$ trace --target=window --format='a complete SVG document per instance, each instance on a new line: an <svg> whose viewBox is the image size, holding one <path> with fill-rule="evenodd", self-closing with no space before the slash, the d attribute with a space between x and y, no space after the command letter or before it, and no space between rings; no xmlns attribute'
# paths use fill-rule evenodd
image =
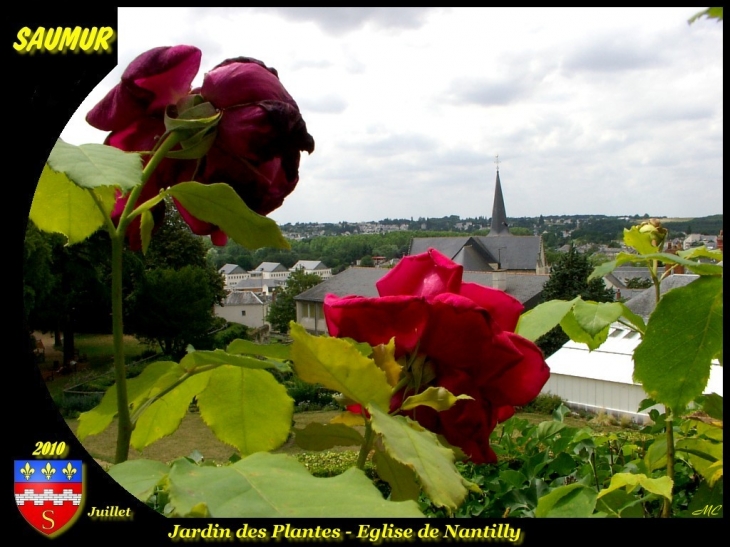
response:
<svg viewBox="0 0 730 547"><path fill-rule="evenodd" d="M246 310L242 310L241 313L242 316L246 316Z"/></svg>

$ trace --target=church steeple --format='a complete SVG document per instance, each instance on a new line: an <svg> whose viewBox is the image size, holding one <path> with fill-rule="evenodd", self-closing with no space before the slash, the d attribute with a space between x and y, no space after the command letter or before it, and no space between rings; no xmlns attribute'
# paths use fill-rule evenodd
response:
<svg viewBox="0 0 730 547"><path fill-rule="evenodd" d="M510 235L505 208L499 175L498 156L496 156L495 162L497 165L497 169L495 189L491 223L489 235L487 236Z"/></svg>

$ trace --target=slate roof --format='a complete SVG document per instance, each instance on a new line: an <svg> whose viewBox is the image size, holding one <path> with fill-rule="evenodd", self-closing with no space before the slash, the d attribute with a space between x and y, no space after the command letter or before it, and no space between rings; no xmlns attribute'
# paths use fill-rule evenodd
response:
<svg viewBox="0 0 730 547"><path fill-rule="evenodd" d="M491 225L489 235L486 237L492 237L504 235L510 235L504 202L499 175L499 171L497 171Z"/></svg>
<svg viewBox="0 0 730 547"><path fill-rule="evenodd" d="M270 288L282 286L286 285L286 280L282 279L272 279L251 278L247 279L243 279L233 286L234 290L240 290L263 289L264 284Z"/></svg>
<svg viewBox="0 0 730 547"><path fill-rule="evenodd" d="M236 264L224 264L218 271L222 274L228 275L236 272L236 269L240 269L240 273L245 273L245 270L238 265Z"/></svg>
<svg viewBox="0 0 730 547"><path fill-rule="evenodd" d="M644 290L638 295L624 303L633 312L647 319L656 307L656 299L654 286ZM698 275L690 274L674 274L663 279L660 284L660 289L661 295L674 288L685 286L698 278Z"/></svg>
<svg viewBox="0 0 730 547"><path fill-rule="evenodd" d="M229 293L224 302L224 306L251 305L263 305L263 302L256 295L249 291L234 291Z"/></svg>
<svg viewBox="0 0 730 547"><path fill-rule="evenodd" d="M290 270L295 270L299 268L302 268L309 271L314 270L319 270L328 268L323 262L315 260L299 260Z"/></svg>
<svg viewBox="0 0 730 547"><path fill-rule="evenodd" d="M286 267L279 263L267 262L263 262L252 271L263 272L288 271Z"/></svg>
<svg viewBox="0 0 730 547"><path fill-rule="evenodd" d="M488 236L442 237L413 238L409 247L409 255L424 253L430 248L434 248L455 262L464 266L465 270L484 271L489 271L497 268L497 264L501 264L501 270L526 270L535 271L538 265L542 244L540 236L493 235ZM473 248L468 251L462 249L469 245Z"/></svg>
<svg viewBox="0 0 730 547"><path fill-rule="evenodd" d="M380 268L373 268L351 267L296 296L295 300L314 302L323 302L326 294L332 293L338 296L355 295L367 297L379 297L375 283L391 270ZM549 275L533 275L504 273L506 280L506 287L505 292L515 297L528 309L534 307L539 301L543 286L548 279ZM487 286L493 286L493 274L489 272L476 272L464 271L463 276L463 282L471 282Z"/></svg>

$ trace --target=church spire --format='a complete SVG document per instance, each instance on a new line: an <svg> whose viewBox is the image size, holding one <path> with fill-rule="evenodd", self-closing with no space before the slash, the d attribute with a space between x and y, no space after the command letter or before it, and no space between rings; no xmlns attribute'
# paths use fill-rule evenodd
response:
<svg viewBox="0 0 730 547"><path fill-rule="evenodd" d="M499 163L498 156L495 156L495 162L497 166L496 182L490 231L488 236L510 235L505 208L499 174Z"/></svg>

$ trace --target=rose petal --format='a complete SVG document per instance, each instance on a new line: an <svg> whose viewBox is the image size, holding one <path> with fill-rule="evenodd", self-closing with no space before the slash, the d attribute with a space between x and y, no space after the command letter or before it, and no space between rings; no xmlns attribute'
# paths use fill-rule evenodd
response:
<svg viewBox="0 0 730 547"><path fill-rule="evenodd" d="M550 376L550 370L539 347L527 339L513 333L505 333L522 354L522 358L513 366L504 368L500 374L492 379L489 385L483 390L483 394L497 405L505 405L520 406L525 405L537 397Z"/></svg>
<svg viewBox="0 0 730 547"><path fill-rule="evenodd" d="M257 60L249 58L239 58L225 61L206 74L201 89L201 94L217 108L226 109L235 105L239 105L267 100L277 100L296 105L293 99L282 85L276 73Z"/></svg>
<svg viewBox="0 0 730 547"><path fill-rule="evenodd" d="M98 129L106 131L120 131L142 116L161 112L167 105L175 103L190 90L190 86L199 68L202 51L192 46L180 46L155 48L143 53L133 60L122 75L121 83L114 87L87 115L87 122Z"/></svg>
<svg viewBox="0 0 730 547"><path fill-rule="evenodd" d="M490 287L479 285L475 283L462 283L459 293L463 296L471 300L481 307L487 310L495 322L504 330L513 332L516 328L517 323L524 308L520 301L503 291Z"/></svg>
<svg viewBox="0 0 730 547"><path fill-rule="evenodd" d="M458 293L462 278L463 267L454 263L445 256L434 249L430 249L427 253L416 255L407 256L400 260L395 267L375 284L381 296L408 295L429 297L448 292Z"/></svg>
<svg viewBox="0 0 730 547"><path fill-rule="evenodd" d="M414 351L424 331L427 317L425 300L413 297L399 297L367 298L356 296L341 298L329 293L324 299L324 313L330 335L337 337L349 337L371 345L386 344L395 336L396 342L396 359L406 352Z"/></svg>

